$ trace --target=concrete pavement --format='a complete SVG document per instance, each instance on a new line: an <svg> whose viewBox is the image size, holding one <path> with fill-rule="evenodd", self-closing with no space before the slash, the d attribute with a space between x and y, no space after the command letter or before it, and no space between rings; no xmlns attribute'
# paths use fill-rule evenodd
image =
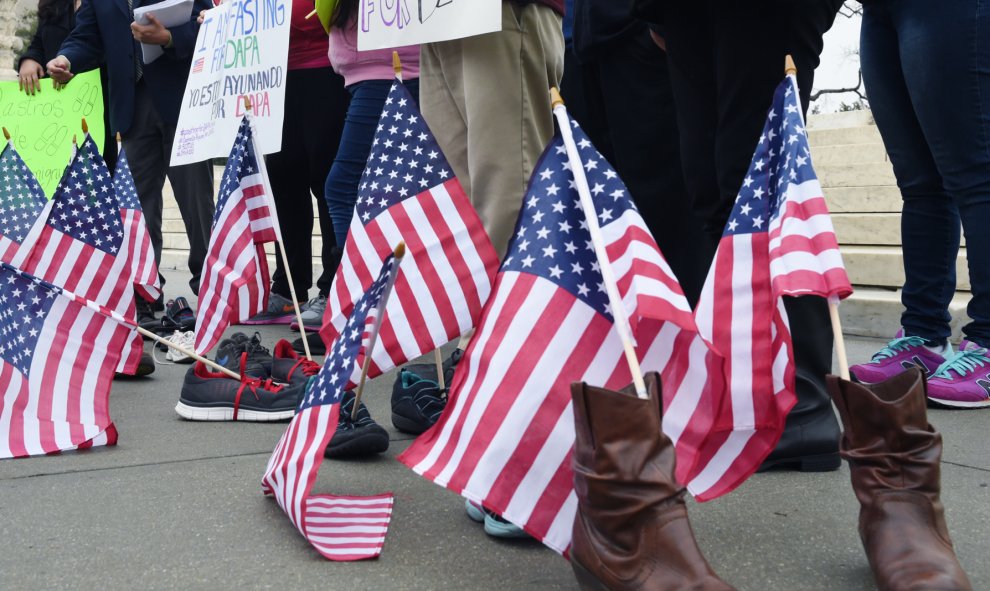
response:
<svg viewBox="0 0 990 591"><path fill-rule="evenodd" d="M460 498L419 477L393 459L412 439L392 429L389 408L392 374L369 382L365 399L374 417L392 433L391 449L380 458L362 461L325 461L314 491L362 495L391 490L397 495L391 528L380 560L355 563L331 563L321 558L295 530L274 501L260 494L260 477L285 424L195 423L181 420L173 410L187 366L160 366L151 378L114 382L111 410L121 438L118 447L0 463L0 589L79 589L100 586L112 589L208 589L259 588L356 590L509 589L577 589L566 561L534 541L508 542L493 540L465 516ZM699 542L714 567L728 581L742 590L873 589L870 573L856 531L857 505L850 487L847 466L834 474L777 473L758 475L724 499L689 507ZM990 458L986 434L990 411L930 411L930 420L944 434L943 493L949 524L959 555L976 589L990 589L990 566L983 560L990 542ZM857 339L848 343L852 360L865 359L879 342ZM261 332L267 346L291 334L285 327L265 327ZM185 286L185 275L170 272L166 293L177 296Z"/></svg>

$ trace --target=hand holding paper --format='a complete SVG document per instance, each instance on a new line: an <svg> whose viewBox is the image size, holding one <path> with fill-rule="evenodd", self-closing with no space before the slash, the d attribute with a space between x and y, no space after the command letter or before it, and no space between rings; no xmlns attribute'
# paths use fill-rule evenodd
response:
<svg viewBox="0 0 990 591"><path fill-rule="evenodd" d="M134 22L131 26L135 39L142 43L142 50L143 62L148 65L163 54L162 46L167 44L171 38L171 33L166 29L188 23L192 15L193 5L193 0L166 0L153 5L134 8Z"/></svg>
<svg viewBox="0 0 990 591"><path fill-rule="evenodd" d="M171 39L171 34L165 26L157 19L153 13L148 13L145 20L149 24L143 25L136 22L131 24L132 33L135 39L143 44L156 45L163 46L168 44Z"/></svg>

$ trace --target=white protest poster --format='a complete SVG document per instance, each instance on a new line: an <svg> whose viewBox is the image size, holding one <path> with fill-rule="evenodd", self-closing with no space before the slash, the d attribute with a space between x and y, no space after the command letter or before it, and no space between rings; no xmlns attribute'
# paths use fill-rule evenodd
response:
<svg viewBox="0 0 990 591"><path fill-rule="evenodd" d="M502 0L358 0L358 50L363 51L404 46L469 37L501 30Z"/></svg>
<svg viewBox="0 0 990 591"><path fill-rule="evenodd" d="M170 165L182 165L228 155L245 111L245 98L249 98L253 109L257 143L264 155L280 151L284 110L285 88L292 0L228 0L221 5L206 12L203 23L200 27L176 132Z"/></svg>

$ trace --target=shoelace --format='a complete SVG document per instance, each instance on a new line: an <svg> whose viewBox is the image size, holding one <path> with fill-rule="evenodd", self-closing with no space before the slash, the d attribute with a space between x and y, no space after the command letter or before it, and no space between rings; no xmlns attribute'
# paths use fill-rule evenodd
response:
<svg viewBox="0 0 990 591"><path fill-rule="evenodd" d="M249 340L244 343L245 351L250 355L262 354L269 357L271 355L269 350L261 344L262 342L261 336L259 332L255 332L253 336Z"/></svg>
<svg viewBox="0 0 990 591"><path fill-rule="evenodd" d="M913 347L924 346L927 341L921 337L915 336L908 336L899 338L892 340L882 349L875 354L871 360L871 363L876 363L895 356L901 352Z"/></svg>
<svg viewBox="0 0 990 591"><path fill-rule="evenodd" d="M273 382L271 378L263 380L259 378L249 377L245 373L247 357L247 353L242 353L240 364L240 385L235 395L234 406L233 420L237 421L239 410L239 406L242 395L245 389L249 389L256 399L260 401L260 396L257 392L258 388L274 393L280 393L286 386Z"/></svg>
<svg viewBox="0 0 990 591"><path fill-rule="evenodd" d="M951 372L955 372L960 377L964 377L971 372L990 363L990 357L987 349L972 349L964 351L959 351L955 353L937 369L931 377L953 380Z"/></svg>
<svg viewBox="0 0 990 591"><path fill-rule="evenodd" d="M317 375L323 366L311 360L301 356L298 361L293 365L287 373L287 379L291 380L294 373L297 369L301 370L305 376L310 377Z"/></svg>

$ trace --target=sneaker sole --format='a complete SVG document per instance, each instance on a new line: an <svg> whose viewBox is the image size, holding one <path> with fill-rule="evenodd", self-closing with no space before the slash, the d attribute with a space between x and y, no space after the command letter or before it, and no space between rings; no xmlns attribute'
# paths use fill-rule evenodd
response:
<svg viewBox="0 0 990 591"><path fill-rule="evenodd" d="M258 319L250 318L235 324L242 325L254 326L263 325L290 325L292 322L292 315L288 316Z"/></svg>
<svg viewBox="0 0 990 591"><path fill-rule="evenodd" d="M465 501L465 507L467 516L473 521L479 523L484 523L485 519L485 515L483 510L474 505L469 501Z"/></svg>
<svg viewBox="0 0 990 591"><path fill-rule="evenodd" d="M388 450L390 441L388 437L382 437L380 434L370 433L361 437L355 438L343 444L332 447L328 446L325 452L325 457L331 459L344 459L365 457L380 454Z"/></svg>
<svg viewBox="0 0 990 591"><path fill-rule="evenodd" d="M825 454L805 456L790 458L782 458L764 462L756 471L759 473L782 470L792 470L802 472L829 472L838 470L841 464L841 456L837 453L832 454Z"/></svg>
<svg viewBox="0 0 990 591"><path fill-rule="evenodd" d="M951 400L940 399L929 396L927 398L929 405L936 408L959 409L990 408L990 399L982 401L972 402L955 401Z"/></svg>
<svg viewBox="0 0 990 591"><path fill-rule="evenodd" d="M315 333L319 332L322 325L322 320L320 323L313 325L305 324L304 320L304 324L306 332ZM290 330L294 331L299 332L299 323L293 319L289 326L290 326Z"/></svg>
<svg viewBox="0 0 990 591"><path fill-rule="evenodd" d="M518 539L531 537L524 530L512 524L504 524L486 515L484 522L484 529L485 533L493 537L508 539Z"/></svg>
<svg viewBox="0 0 990 591"><path fill-rule="evenodd" d="M392 412L391 418L393 426L398 430L403 433L414 435L419 435L427 431L433 425L425 426L421 423Z"/></svg>
<svg viewBox="0 0 990 591"><path fill-rule="evenodd" d="M193 421L234 421L234 408L209 408L193 407L186 405L180 401L175 408L176 413L185 419ZM289 420L294 416L295 410L272 412L265 412L242 409L238 411L237 422L275 422Z"/></svg>

